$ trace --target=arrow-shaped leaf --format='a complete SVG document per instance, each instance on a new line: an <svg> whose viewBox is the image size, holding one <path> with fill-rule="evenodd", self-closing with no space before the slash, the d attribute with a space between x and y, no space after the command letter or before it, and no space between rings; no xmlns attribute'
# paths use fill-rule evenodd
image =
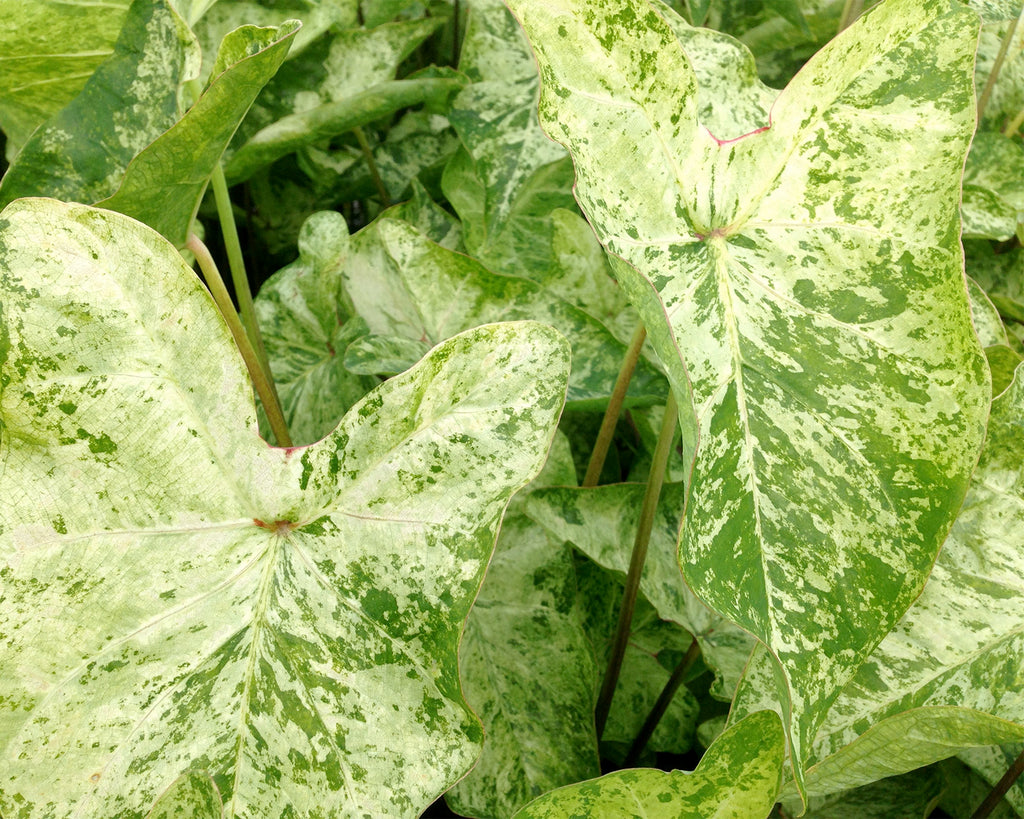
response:
<svg viewBox="0 0 1024 819"><path fill-rule="evenodd" d="M453 338L357 404L330 436L309 448L273 449L257 436L251 386L213 302L170 245L147 227L117 214L45 200L18 200L0 217L0 283L2 287L0 525L0 813L31 819L69 814L94 819L142 819L158 798L157 815L176 815L220 793L225 818L323 814L413 817L468 770L480 749L481 730L460 692L456 652L463 624L478 589L506 502L542 465L563 400L568 368L568 346L552 329L533 323L490 325Z"/></svg>
<svg viewBox="0 0 1024 819"><path fill-rule="evenodd" d="M783 668L782 686L798 775L811 736L837 692L919 592L957 510L981 444L989 396L987 369L971 325L959 241L959 177L974 125L973 62L977 18L949 0L896 0L880 5L821 51L774 101L769 119L751 133L710 133L699 120L698 81L662 7L635 0L511 0L537 52L542 77L541 122L574 155L578 199L608 250L624 259L619 275L683 401L684 443L696 450L680 556L689 584L706 602L766 643Z"/></svg>

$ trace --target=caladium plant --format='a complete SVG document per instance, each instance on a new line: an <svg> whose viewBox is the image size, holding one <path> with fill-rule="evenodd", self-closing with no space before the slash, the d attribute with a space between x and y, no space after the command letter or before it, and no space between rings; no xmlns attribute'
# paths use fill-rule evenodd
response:
<svg viewBox="0 0 1024 819"><path fill-rule="evenodd" d="M1024 738L1024 549L1022 152L1024 35L1017 0L885 0L866 13L838 0L475 0L120 0L103 4L0 1L0 170L0 776L0 817L470 817L900 815L1024 815L1024 788L1012 782ZM237 310L216 267L227 259Z"/></svg>

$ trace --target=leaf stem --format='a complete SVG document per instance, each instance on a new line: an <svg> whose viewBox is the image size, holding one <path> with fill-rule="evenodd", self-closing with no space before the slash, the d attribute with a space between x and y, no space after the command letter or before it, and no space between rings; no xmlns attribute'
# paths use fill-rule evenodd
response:
<svg viewBox="0 0 1024 819"><path fill-rule="evenodd" d="M279 446L292 447L292 441L276 393L261 366L254 348L238 316L219 271L207 247L195 234L190 234L185 247L195 255L211 293L226 322L234 340L242 356L267 415L272 430Z"/></svg>
<svg viewBox="0 0 1024 819"><path fill-rule="evenodd" d="M673 671L637 735L622 765L627 768L635 766L639 757L668 708L690 669L700 653L700 647L695 636L686 653Z"/></svg>
<svg viewBox="0 0 1024 819"><path fill-rule="evenodd" d="M1003 799L1016 780L1024 773L1024 751L1022 751L983 802L972 815L971 819L986 819Z"/></svg>
<svg viewBox="0 0 1024 819"><path fill-rule="evenodd" d="M1013 138L1017 136L1020 128L1024 122L1024 110L1023 108L1003 130L1003 135L1008 138Z"/></svg>
<svg viewBox="0 0 1024 819"><path fill-rule="evenodd" d="M361 126L357 126L352 130L359 144L368 168L378 192L381 202L382 208L389 208L391 203L387 189L380 174L379 169L376 163L370 146L363 130Z"/></svg>
<svg viewBox="0 0 1024 819"><path fill-rule="evenodd" d="M863 0L845 0L844 6L841 15L837 33L840 33L848 27L859 17L863 10Z"/></svg>
<svg viewBox="0 0 1024 819"><path fill-rule="evenodd" d="M991 96L997 79L1009 48L1015 35L1020 16L1019 14L1010 24L1006 34L1003 39L986 82L985 86L979 99L977 109L977 122L981 123L984 113ZM1024 13L1024 7L1021 12Z"/></svg>
<svg viewBox="0 0 1024 819"><path fill-rule="evenodd" d="M625 355L599 431L582 485L584 487L593 487L597 485L608 452L631 379L636 367L646 335L646 328L641 324L634 333Z"/></svg>
<svg viewBox="0 0 1024 819"><path fill-rule="evenodd" d="M677 423L677 405L674 394L670 391L660 432L653 458L626 580L617 628L614 638L608 664L595 710L595 722L598 739L603 734L629 639L631 625L643 567L645 561L652 529Z"/></svg>
<svg viewBox="0 0 1024 819"><path fill-rule="evenodd" d="M280 400L270 367L268 357L259 327L233 212L231 200L222 166L218 162L211 176L211 185L213 190L233 284L238 301L243 325L254 350L263 374L263 379L268 385L276 404L280 407Z"/></svg>

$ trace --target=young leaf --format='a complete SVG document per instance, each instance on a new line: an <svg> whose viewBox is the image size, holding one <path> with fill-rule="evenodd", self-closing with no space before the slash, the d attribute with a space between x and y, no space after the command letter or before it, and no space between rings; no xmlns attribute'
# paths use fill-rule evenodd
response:
<svg viewBox="0 0 1024 819"><path fill-rule="evenodd" d="M177 246L182 246L211 174L258 91L276 71L286 55L291 41L301 25L296 21L290 21L277 28L242 27L230 33L222 43L216 59L210 84L193 106L180 120L132 160L116 193L98 203L105 208L126 214L151 226Z"/></svg>
<svg viewBox="0 0 1024 819"><path fill-rule="evenodd" d="M646 769L623 770L589 781L552 791L531 803L515 815L514 819L564 819L568 817L627 816L639 819L677 819L682 816L698 816L704 819L765 819L775 803L784 755L784 739L781 726L775 713L765 711L751 716L731 728L714 742L692 773Z"/></svg>
<svg viewBox="0 0 1024 819"><path fill-rule="evenodd" d="M166 0L136 0L131 7L112 54L91 76L79 95L33 133L0 183L0 207L17 198L28 196L50 196L67 201L91 203L110 196L121 182L127 163L178 120L179 112L179 93L182 83L199 75L201 56L191 31Z"/></svg>
<svg viewBox="0 0 1024 819"><path fill-rule="evenodd" d="M661 7L644 3L511 0L537 52L542 77L541 122L574 155L579 202L607 248L622 259L618 279L637 306L680 398L686 452L696 453L679 560L697 596L766 643L780 663L795 768L799 776L810 739L839 690L917 596L959 506L981 444L989 397L988 371L970 321L959 241L959 176L974 126L973 57L977 17L950 0L893 0L877 7L820 52L776 99L769 120L751 134L711 134L699 121L697 79Z"/></svg>
<svg viewBox="0 0 1024 819"><path fill-rule="evenodd" d="M208 772L223 800L225 818L305 815L315 807L326 815L414 816L467 771L480 750L481 730L459 691L458 639L491 553L499 519L509 497L541 468L564 397L569 351L557 332L536 323L490 325L455 337L356 405L330 436L310 448L273 449L257 436L251 388L228 333L205 289L158 233L118 214L31 198L10 205L0 219L3 331L0 554L4 596L0 610L0 812L30 819L54 815L54 804L81 817L139 819L187 772ZM156 803L159 810L180 815L196 802L187 786L181 804Z"/></svg>

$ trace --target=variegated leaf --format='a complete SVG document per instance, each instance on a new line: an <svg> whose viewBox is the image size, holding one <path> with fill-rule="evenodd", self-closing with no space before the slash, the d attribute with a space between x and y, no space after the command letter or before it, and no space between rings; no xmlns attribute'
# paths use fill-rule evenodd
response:
<svg viewBox="0 0 1024 819"><path fill-rule="evenodd" d="M299 444L309 444L327 435L350 407L380 382L376 378L352 374L344 364L347 349L364 325L351 321L342 286L341 265L347 251L349 236L344 217L332 211L314 213L304 223L298 239L299 259L276 273L263 284L255 300L255 308L284 414L293 441ZM260 427L269 439L269 424L261 407L259 411ZM422 348L409 366L427 351Z"/></svg>
<svg viewBox="0 0 1024 819"><path fill-rule="evenodd" d="M536 797L552 789L600 774L597 740L593 716L598 677L592 649L584 633L575 601L575 571L570 550L524 516L506 514L492 563L468 621L460 655L461 678L468 703L484 724L484 752L471 773L445 795L447 803L462 816L505 818Z"/></svg>
<svg viewBox="0 0 1024 819"><path fill-rule="evenodd" d="M179 247L183 245L208 181L224 150L259 90L274 74L287 54L291 41L301 26L292 19L278 28L241 27L230 33L220 45L209 86L184 116L131 161L120 185L112 196L97 203L106 208L127 214L151 226Z"/></svg>
<svg viewBox="0 0 1024 819"><path fill-rule="evenodd" d="M329 437L309 448L271 449L257 434L251 387L219 314L202 285L159 234L119 214L29 198L8 206L0 218L3 330L0 550L3 590L0 621L0 813L28 819L73 815L87 819L142 819L151 809L177 815L213 797L191 774L211 776L227 819L296 815L416 816L469 769L479 750L481 728L462 698L456 662L460 633L491 553L499 520L510 496L541 468L564 397L569 352L557 332L536 323L490 325L453 338L357 404Z"/></svg>
<svg viewBox="0 0 1024 819"><path fill-rule="evenodd" d="M716 672L715 695L727 701L731 699L754 642L749 635L699 602L683 581L677 557L678 532L685 501L685 490L681 484L666 484L663 489L640 582L641 590L663 619L679 624L697 638L706 664ZM625 575L629 566L632 546L639 519L645 487L641 484L621 484L589 488L541 488L531 494L526 503L527 513L559 537L572 543L600 566Z"/></svg>
<svg viewBox="0 0 1024 819"><path fill-rule="evenodd" d="M137 0L132 4L111 56L95 71L75 98L34 132L0 183L0 208L17 197L44 196L90 204L111 195L118 187L131 160L178 120L181 85L199 75L201 56L193 34L166 0Z"/></svg>
<svg viewBox="0 0 1024 819"><path fill-rule="evenodd" d="M832 706L811 749L807 789L821 793L854 787L950 756L965 748L1017 740L1024 737L1024 442L1020 433L1024 418L1024 367L1020 367L1011 386L993 400L986 444L964 504L920 598L868 659ZM762 655L751 663L733 709L735 718L769 706L772 669Z"/></svg>
<svg viewBox="0 0 1024 819"><path fill-rule="evenodd" d="M765 819L774 805L782 768L784 744L781 725L773 712L760 712L735 725L713 743L693 773L644 769L622 770L597 779L558 789L539 798L515 815L515 819L564 819L568 817L633 817L637 819L677 819L684 816L698 816L704 819Z"/></svg>
<svg viewBox="0 0 1024 819"><path fill-rule="evenodd" d="M84 0L0 0L0 109L0 124L8 138L8 155L16 153L38 126L57 113L79 93L91 75L112 53L130 6L130 0L111 0L98 4Z"/></svg>
<svg viewBox="0 0 1024 819"><path fill-rule="evenodd" d="M527 276L548 266L551 252L551 210L557 207L574 207L571 191L572 171L563 148L546 137L539 125L536 108L538 89L537 68L521 30L500 0L471 0L468 4L467 28L458 66L472 81L454 100L448 117L466 149L449 163L442 180L443 190L462 220L468 252L496 272Z"/></svg>
<svg viewBox="0 0 1024 819"><path fill-rule="evenodd" d="M470 327L493 321L527 319L546 322L564 334L573 346L574 362L567 401L576 408L599 405L611 394L626 346L595 320L528 279L495 274L470 257L443 248L403 221L382 217L352 238L352 251L344 266L345 285L359 316L365 320L373 334L404 337L432 344ZM649 362L639 363L626 400L638 404L658 402L665 381Z"/></svg>
<svg viewBox="0 0 1024 819"><path fill-rule="evenodd" d="M839 690L919 593L962 498L980 447L989 400L988 371L970 321L959 240L959 176L975 122L972 71L977 17L951 0L891 0L872 10L816 55L773 103L770 118L753 131L710 132L700 120L698 81L663 7L636 0L509 0L536 49L542 75L541 122L574 155L578 200L605 246L621 260L618 278L638 308L680 399L685 449L695 458L680 557L688 582L702 599L766 643L780 663L795 768L799 777L811 737Z"/></svg>

